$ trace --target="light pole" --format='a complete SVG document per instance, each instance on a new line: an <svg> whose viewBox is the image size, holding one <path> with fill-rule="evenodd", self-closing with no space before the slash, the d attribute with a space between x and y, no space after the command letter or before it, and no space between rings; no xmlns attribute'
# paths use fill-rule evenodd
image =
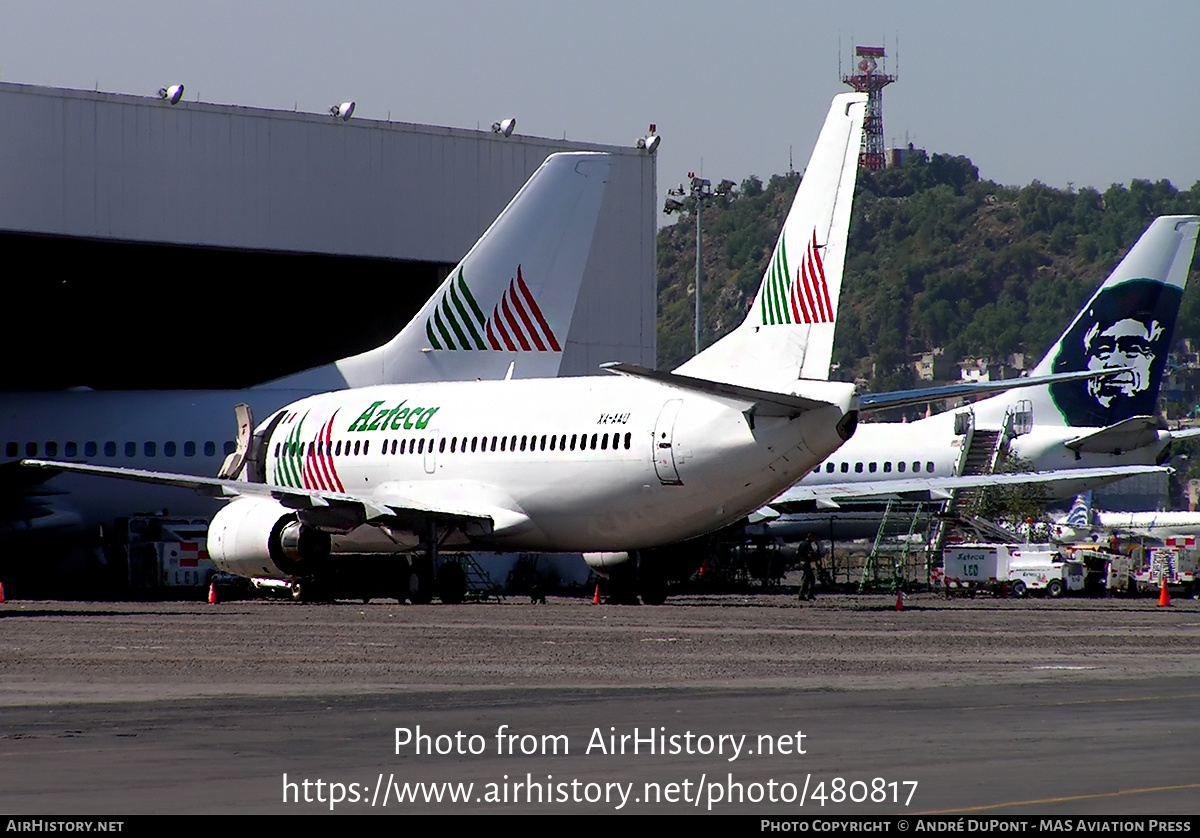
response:
<svg viewBox="0 0 1200 838"><path fill-rule="evenodd" d="M701 298L702 276L702 211L704 203L715 195L728 195L733 186L732 181L722 181L717 192L713 191L710 180L698 177L689 171L689 187L686 192L682 184L676 189L668 190L668 197L663 210L666 215L682 211L686 208L680 198L686 195L692 199L696 222L696 255L694 292L695 298L694 353L698 355L702 347L702 302Z"/></svg>

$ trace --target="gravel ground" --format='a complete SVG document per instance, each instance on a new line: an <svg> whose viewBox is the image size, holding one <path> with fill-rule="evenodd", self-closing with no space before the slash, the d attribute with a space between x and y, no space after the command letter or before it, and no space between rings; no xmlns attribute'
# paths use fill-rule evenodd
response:
<svg viewBox="0 0 1200 838"><path fill-rule="evenodd" d="M544 607L513 599L501 604L402 606L386 602L309 605L261 600L220 603L102 603L11 601L0 606L0 705L46 704L67 701L134 701L206 696L350 694L493 687L779 687L844 690L1099 679L1144 680L1161 675L1200 675L1200 602L1176 599L1171 608L1157 608L1157 599L947 599L930 594L907 596L901 613L890 596L825 596L812 603L797 603L791 595L684 596L661 607L592 606L589 600L552 598Z"/></svg>

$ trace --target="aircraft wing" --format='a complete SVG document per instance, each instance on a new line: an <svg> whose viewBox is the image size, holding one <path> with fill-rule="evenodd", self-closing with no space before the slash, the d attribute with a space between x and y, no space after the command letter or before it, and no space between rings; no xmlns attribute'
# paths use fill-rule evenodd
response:
<svg viewBox="0 0 1200 838"><path fill-rule="evenodd" d="M1173 430L1169 432L1172 440L1179 440L1200 437L1200 428L1189 428L1187 429Z"/></svg>
<svg viewBox="0 0 1200 838"><path fill-rule="evenodd" d="M67 462L26 459L20 463L30 468L76 473L186 488L214 497L232 498L242 496L273 498L284 507L312 513L331 521L356 521L364 523L395 523L410 529L431 518L471 528L472 534L491 534L495 520L495 515L439 503L432 504L418 501L415 493L391 490L378 497L272 485L236 480ZM519 526L519 513L497 507L494 511L502 516L506 527Z"/></svg>
<svg viewBox="0 0 1200 838"><path fill-rule="evenodd" d="M1038 472L898 479L818 485L795 484L767 506L777 510L795 504L816 502L820 507L837 508L839 500L857 500L867 498L881 498L921 492L936 498L948 499L952 491L983 487L1051 483L1069 480L1084 480L1104 478L1120 478L1144 474L1169 473L1171 469L1160 466L1136 466L1126 466L1066 469Z"/></svg>

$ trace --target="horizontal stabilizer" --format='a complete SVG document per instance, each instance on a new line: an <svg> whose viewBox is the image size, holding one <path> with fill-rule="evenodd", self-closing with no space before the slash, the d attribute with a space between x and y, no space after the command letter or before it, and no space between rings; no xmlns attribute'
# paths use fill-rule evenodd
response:
<svg viewBox="0 0 1200 838"><path fill-rule="evenodd" d="M887 393L864 394L860 396L860 409L863 413L879 410L929 402L950 398L978 395L1083 379L1097 378L1115 375L1128 370L1118 369L1094 370L998 381L956 384Z"/></svg>
<svg viewBox="0 0 1200 838"><path fill-rule="evenodd" d="M681 389L744 403L748 413L760 416L781 416L794 417L804 412L833 406L832 403L799 395L752 388L651 369L638 365L614 362L600 365L603 369L619 374L646 379Z"/></svg>
<svg viewBox="0 0 1200 838"><path fill-rule="evenodd" d="M1078 453L1118 454L1150 445L1157 440L1158 433L1157 420L1151 416L1134 416L1089 434L1078 437L1065 443L1066 447Z"/></svg>

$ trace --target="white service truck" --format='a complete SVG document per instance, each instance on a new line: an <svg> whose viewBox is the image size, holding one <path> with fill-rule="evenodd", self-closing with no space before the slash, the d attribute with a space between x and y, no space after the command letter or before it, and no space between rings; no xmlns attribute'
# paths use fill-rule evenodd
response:
<svg viewBox="0 0 1200 838"><path fill-rule="evenodd" d="M948 594L956 589L972 593L978 590L1001 592L1006 588L1016 596L1025 596L1032 592L1044 592L1053 597L1058 597L1069 591L1080 591L1084 589L1085 573L1083 563L1064 556L1055 545L1021 544L961 544L946 548L943 554L943 580Z"/></svg>
<svg viewBox="0 0 1200 838"><path fill-rule="evenodd" d="M1189 596L1195 593L1199 550L1194 536L1167 538L1163 547L1156 547L1148 549L1146 563L1133 575L1138 590L1155 592L1160 590L1164 577L1168 585L1181 585Z"/></svg>

